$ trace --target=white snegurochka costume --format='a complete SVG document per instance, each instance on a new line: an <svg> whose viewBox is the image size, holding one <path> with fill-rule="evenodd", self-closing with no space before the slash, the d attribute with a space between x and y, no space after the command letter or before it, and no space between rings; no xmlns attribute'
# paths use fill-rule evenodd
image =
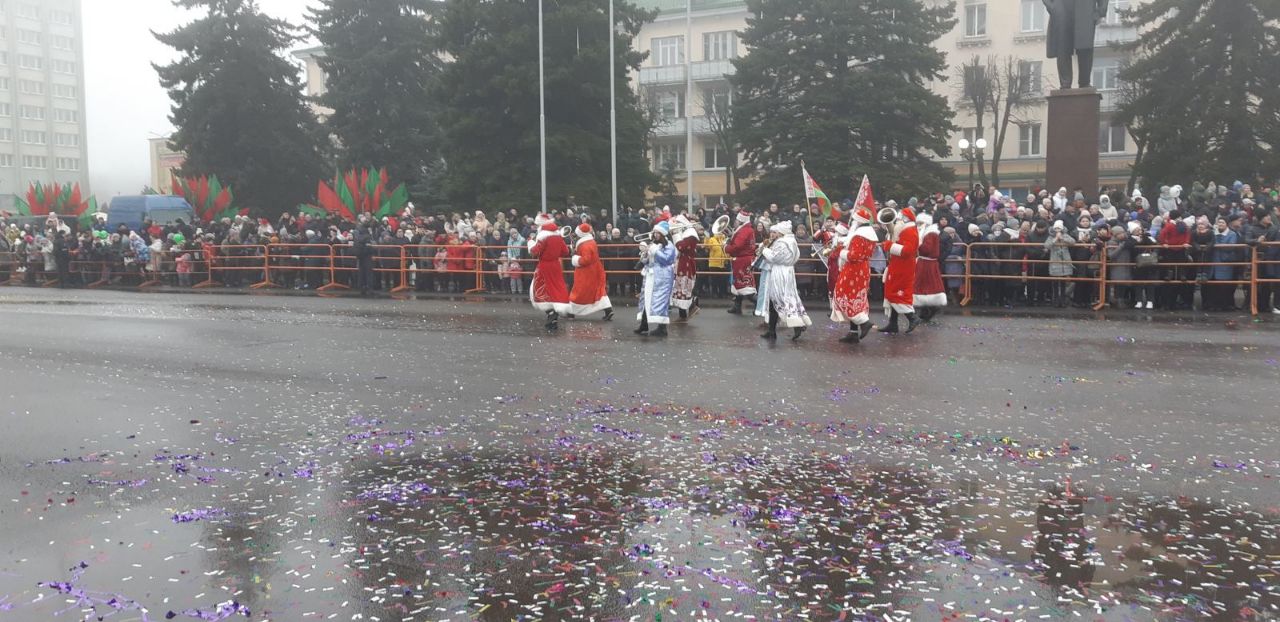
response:
<svg viewBox="0 0 1280 622"><path fill-rule="evenodd" d="M763 296L767 298L767 305L776 310L780 323L787 328L806 328L812 325L797 289L795 267L800 257L800 252L789 221L784 221L770 227L770 231L782 235L762 251L765 265L769 269Z"/></svg>

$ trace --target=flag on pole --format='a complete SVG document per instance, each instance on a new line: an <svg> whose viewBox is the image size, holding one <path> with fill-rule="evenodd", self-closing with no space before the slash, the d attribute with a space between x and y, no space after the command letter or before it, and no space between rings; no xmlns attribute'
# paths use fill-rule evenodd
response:
<svg viewBox="0 0 1280 622"><path fill-rule="evenodd" d="M865 207L868 212L874 215L876 212L876 205L871 186L869 182L869 177L864 174L854 206L855 211L859 207Z"/></svg>
<svg viewBox="0 0 1280 622"><path fill-rule="evenodd" d="M802 162L802 171L804 179L806 198L811 200L816 199L824 218L832 218L833 207L828 197L810 175ZM836 210L834 218L839 219L840 215Z"/></svg>

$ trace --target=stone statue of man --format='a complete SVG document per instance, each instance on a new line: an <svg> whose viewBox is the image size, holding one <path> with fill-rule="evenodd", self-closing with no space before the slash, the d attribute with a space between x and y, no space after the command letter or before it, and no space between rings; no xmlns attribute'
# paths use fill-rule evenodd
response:
<svg viewBox="0 0 1280 622"><path fill-rule="evenodd" d="M1047 41L1047 57L1057 60L1061 88L1070 89L1073 77L1071 60L1074 53L1078 61L1080 78L1079 83L1080 88L1090 87L1094 52L1096 27L1106 15L1108 0L1042 0L1050 17Z"/></svg>

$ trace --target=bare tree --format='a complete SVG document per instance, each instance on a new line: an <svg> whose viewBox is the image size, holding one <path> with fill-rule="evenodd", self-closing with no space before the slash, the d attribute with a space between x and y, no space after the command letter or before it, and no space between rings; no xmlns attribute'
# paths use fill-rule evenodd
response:
<svg viewBox="0 0 1280 622"><path fill-rule="evenodd" d="M993 135L989 142L990 156L991 184L999 188L1000 182L999 170L1003 155L1005 142L1011 125L1023 125L1023 115L1043 94L1044 89L1042 76L1036 65L1022 61L1013 56L989 56L985 63L976 55L970 61L959 68L961 80L963 101L974 109L976 127L982 128L985 120L990 118ZM978 164L980 178L986 184L985 157L979 157Z"/></svg>
<svg viewBox="0 0 1280 622"><path fill-rule="evenodd" d="M969 61L959 66L956 70L959 80L959 92L960 102L973 110L975 121L975 126L980 132L984 125L985 115L988 109L991 91L987 77L987 68L983 66L981 59L976 55ZM985 187L987 183L984 155L980 153L977 158L977 163L979 179Z"/></svg>
<svg viewBox="0 0 1280 622"><path fill-rule="evenodd" d="M993 57L987 61L991 70L987 72L990 91L988 104L992 117L992 128L995 135L992 147L991 166L992 182L997 188L1000 184L999 168L1008 131L1011 124L1023 125L1024 121L1023 114L1043 95L1044 89L1041 72L1036 69L1039 65L1034 65L1011 56Z"/></svg>
<svg viewBox="0 0 1280 622"><path fill-rule="evenodd" d="M723 98L717 102L717 92L703 90L701 103L707 119L709 129L714 139L719 152L725 154L728 159L724 166L726 178L726 193L737 197L741 191L741 183L737 174L738 144L733 127L729 101L729 90L722 91Z"/></svg>

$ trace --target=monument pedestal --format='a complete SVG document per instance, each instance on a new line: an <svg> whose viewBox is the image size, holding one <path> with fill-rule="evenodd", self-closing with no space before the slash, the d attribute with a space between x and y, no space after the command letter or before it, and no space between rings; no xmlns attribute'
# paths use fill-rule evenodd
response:
<svg viewBox="0 0 1280 622"><path fill-rule="evenodd" d="M1099 142L1101 96L1095 88L1060 89L1052 91L1048 97L1047 141L1046 148L1046 176L1048 189L1052 192L1063 186L1071 192L1080 187L1088 198L1095 196L1099 187Z"/></svg>

